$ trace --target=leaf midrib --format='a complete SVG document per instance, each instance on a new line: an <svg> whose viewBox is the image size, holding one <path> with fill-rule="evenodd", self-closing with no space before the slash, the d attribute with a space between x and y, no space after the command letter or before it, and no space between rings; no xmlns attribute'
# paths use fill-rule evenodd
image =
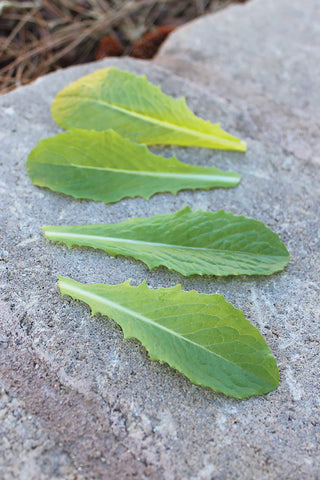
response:
<svg viewBox="0 0 320 480"><path fill-rule="evenodd" d="M210 248L206 247L194 247L181 245L167 244L155 242L148 242L141 240L120 238L114 237L107 237L99 235L70 233L68 232L51 231L45 230L45 236L50 239L50 235L54 237L81 239L99 239L107 241L113 241L123 243L128 243L146 245L158 247L162 247L176 249L182 249L199 251L203 251L217 253L237 254L239 256L245 256L249 255L252 257L265 257L269 259L272 258L278 259L285 258L284 256L274 255L270 255L255 253L239 251L240 250L217 249Z"/></svg>
<svg viewBox="0 0 320 480"><path fill-rule="evenodd" d="M35 162L38 164L63 167L70 167L82 169L104 171L108 171L117 173L121 173L130 175L147 176L155 177L174 178L194 178L203 180L216 179L220 181L229 182L240 181L240 175L231 171L229 176L218 173L214 174L180 173L156 172L130 170L126 170L114 168L106 167L100 167L84 165L79 165L72 163L64 164L66 163L58 163L52 164L49 162ZM48 150L49 153L53 153L52 152Z"/></svg>
<svg viewBox="0 0 320 480"><path fill-rule="evenodd" d="M245 143L235 138L234 140L230 139L229 140L222 137L217 136L213 134L205 134L198 130L194 128L193 130L189 128L179 126L173 123L169 123L165 121L156 119L152 117L147 116L122 107L117 106L105 101L99 99L99 100L88 97L83 97L76 95L68 95L70 94L64 96L70 98L75 98L90 102L99 104L120 112L147 122L167 128L171 130L174 129L192 136L196 136L211 140L214 139L220 143L227 145L231 144L240 146L245 148ZM206 121L200 118L205 124ZM212 124L214 126L216 125Z"/></svg>
<svg viewBox="0 0 320 480"><path fill-rule="evenodd" d="M216 174L212 174L193 173L159 172L152 172L144 170L124 170L120 168L102 167L98 167L91 165L78 165L75 163L55 163L53 164L49 162L36 162L37 164L64 167L70 167L91 170L107 171L119 173L124 173L130 175L137 175L155 177L163 177L168 178L172 177L185 178L193 177L200 178L204 180L208 178L216 178L220 180L240 180L241 175L234 172L230 172L230 175L226 175L220 174L218 169ZM56 153L49 150L44 151L50 153Z"/></svg>
<svg viewBox="0 0 320 480"><path fill-rule="evenodd" d="M64 289L66 293L71 292L83 294L88 298L104 303L116 309L141 320L141 321L156 327L184 341L204 350L206 352L226 362L235 367L248 373L254 377L264 381L267 383L271 383L264 379L256 375L248 370L218 354L208 349L202 345L198 343L196 343L180 334L161 325L149 318L123 306L117 303L100 296L74 285L71 286L67 284L63 285L64 281L60 279L59 283L60 287Z"/></svg>

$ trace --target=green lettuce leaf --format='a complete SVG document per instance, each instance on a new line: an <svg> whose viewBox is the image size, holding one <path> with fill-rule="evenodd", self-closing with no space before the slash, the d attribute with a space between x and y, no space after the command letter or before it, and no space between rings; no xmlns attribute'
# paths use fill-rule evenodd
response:
<svg viewBox="0 0 320 480"><path fill-rule="evenodd" d="M101 284L85 285L68 278L59 277L59 286L62 296L67 295L86 303L91 307L93 315L98 312L113 319L122 327L125 338L137 338L147 349L152 360L164 361L187 376L194 383L209 387L216 391L239 398L266 393L278 387L279 375L275 359L260 333L244 316L243 312L235 308L220 295L200 294L194 291L186 292L181 290L181 285L170 288L149 289L145 282L136 287L130 286L128 282L112 286Z"/></svg>
<svg viewBox="0 0 320 480"><path fill-rule="evenodd" d="M27 170L33 184L40 186L78 198L85 198L108 203L115 202L125 197L133 197L140 196L148 200L156 192L170 192L175 194L182 189L207 189L215 187L234 187L239 183L241 175L233 172L225 172L218 170L214 167L206 168L188 165L178 161L175 157L168 159L151 153L146 146L134 143L111 130L104 132L98 132L75 129L65 133L61 133L54 137L50 137L40 141L30 154L27 161Z"/></svg>
<svg viewBox="0 0 320 480"><path fill-rule="evenodd" d="M219 124L212 124L197 117L188 109L184 98L177 100L161 92L161 89L148 82L145 77L139 77L129 72L110 67L81 78L59 92L52 104L52 114L55 121L65 129L77 128L92 129L100 131L112 128L123 136L139 143L144 143L148 145L159 144L169 144L245 151L246 144L222 130Z"/></svg>
<svg viewBox="0 0 320 480"><path fill-rule="evenodd" d="M262 222L252 219L227 213L222 210L217 212L192 211L188 206L174 214L156 215L150 218L135 218L129 221L113 224L70 226L44 226L43 230L46 237L51 240L63 242L70 248L74 245L86 246L104 250L113 256L118 255L131 256L144 262L151 269L158 266L163 265L184 275L200 274L215 275L267 275L282 270L289 261L289 254L286 248L277 235L265 226Z"/></svg>

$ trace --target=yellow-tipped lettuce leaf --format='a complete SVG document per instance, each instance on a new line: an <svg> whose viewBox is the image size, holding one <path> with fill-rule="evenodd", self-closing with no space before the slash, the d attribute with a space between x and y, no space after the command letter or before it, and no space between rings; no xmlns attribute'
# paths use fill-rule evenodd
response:
<svg viewBox="0 0 320 480"><path fill-rule="evenodd" d="M150 218L135 218L129 221L113 224L70 226L43 226L44 235L50 240L63 242L70 248L74 245L85 246L101 249L114 256L118 255L131 256L144 262L150 269L163 265L186 276L194 274L220 275L268 275L283 269L289 261L289 253L277 234L273 232L260 221L226 212L222 210L217 212L192 211L188 206L174 214L156 215Z"/></svg>
<svg viewBox="0 0 320 480"><path fill-rule="evenodd" d="M173 157L169 159L151 153L145 145L140 145L122 137L112 130L101 132L73 129L74 130L41 140L31 152L27 161L27 170L33 184L40 186L78 198L83 198L110 203L118 201L125 197L134 197L138 196L148 199L157 192L170 192L174 194L183 189L208 189L216 187L235 187L239 182L241 177L238 173L219 171L215 167L207 168L184 164Z"/></svg>
<svg viewBox="0 0 320 480"><path fill-rule="evenodd" d="M222 130L219 124L213 124L194 115L187 106L184 98L175 99L163 93L160 88L147 81L145 77L136 75L113 67L109 67L95 72L76 81L59 92L52 103L52 114L55 121L65 129L78 128L99 131L113 129L123 136L139 143L150 145L158 144L205 147L217 149L246 151L246 144Z"/></svg>
<svg viewBox="0 0 320 480"><path fill-rule="evenodd" d="M84 285L69 278L59 277L59 286L62 296L67 295L84 302L90 306L93 315L99 312L115 320L122 328L125 338L137 338L148 351L152 360L164 361L187 376L194 383L199 384L233 397L240 398L263 394L275 389L280 381L276 361L270 349L257 329L245 317L242 311L233 307L222 295L210 294L200 294L195 291L186 292L181 290L181 285L170 288L149 289L145 282L136 287L130 286L129 282L111 286L103 284Z"/></svg>

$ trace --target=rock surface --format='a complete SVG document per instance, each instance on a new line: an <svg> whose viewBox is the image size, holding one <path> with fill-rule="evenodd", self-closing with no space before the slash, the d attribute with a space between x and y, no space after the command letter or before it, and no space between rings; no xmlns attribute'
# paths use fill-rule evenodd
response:
<svg viewBox="0 0 320 480"><path fill-rule="evenodd" d="M320 69L320 12L318 0L269 0L265 2L261 0L251 0L244 5L235 5L216 14L200 18L175 31L163 45L155 61L178 74L206 86L217 96L221 96L229 101L241 112L246 111L249 115L243 127L249 136L280 144L288 152L292 153L302 160L320 161L318 145L320 134L320 91L319 87Z"/></svg>
<svg viewBox="0 0 320 480"><path fill-rule="evenodd" d="M245 103L239 105L149 63L121 58L73 68L52 74L0 98L1 177L0 320L0 477L4 479L108 479L197 480L249 478L264 479L318 479L317 453L319 438L318 362L319 288L319 167L311 158L303 162L280 143L267 140L268 120L262 113L259 125L252 122L252 113ZM194 164L235 170L243 174L242 182L235 190L182 191L175 197L169 194L154 195L148 202L140 198L123 200L113 205L77 200L33 186L26 174L25 163L28 154L38 141L59 131L50 114L50 104L58 90L83 75L106 65L114 65L146 76L176 98L185 95L190 108L202 117L222 123L224 128L248 142L248 154L209 151L205 149L161 148L155 150ZM266 396L238 401L191 384L185 377L164 364L150 361L144 348L135 340L124 340L120 328L111 320L98 316L92 318L85 305L60 297L56 284L58 273L86 283L103 282L114 284L130 279L135 286L145 279L151 288L181 285L186 290L194 288L200 292L222 294L245 314L259 329L276 356L280 371L280 387ZM278 233L289 249L292 260L285 271L272 277L218 278L193 276L188 278L162 268L149 272L142 263L128 258L113 258L102 252L77 248L70 251L63 246L47 242L41 234L41 225L115 222L160 213L174 212L187 204L195 209L216 210L221 208L261 220Z"/></svg>

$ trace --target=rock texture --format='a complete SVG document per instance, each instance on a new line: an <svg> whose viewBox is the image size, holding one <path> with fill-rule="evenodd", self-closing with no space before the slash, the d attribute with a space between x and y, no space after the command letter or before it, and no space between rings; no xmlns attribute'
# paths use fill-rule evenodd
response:
<svg viewBox="0 0 320 480"><path fill-rule="evenodd" d="M276 136L285 137L306 126L304 138L307 144L319 125L311 110L304 112L305 121L268 97L264 103L282 128L280 133L269 124L270 120L262 110L258 123L254 121L250 97L247 104L234 94L232 103L217 90L192 83L153 64L127 59L116 59L56 72L0 98L1 177L0 320L0 479L149 479L155 480L268 479L284 478L295 480L319 478L318 447L319 438L318 361L319 337L319 165L311 153L303 162L287 138L287 148ZM154 148L168 155L175 153L179 159L194 164L235 170L243 174L242 183L235 189L202 191L155 195L148 202L140 198L123 200L111 205L74 199L32 186L26 174L25 163L28 154L40 139L60 131L50 118L50 104L56 92L72 81L98 68L112 64L145 75L175 97L185 96L191 109L204 118L220 122L227 130L248 142L247 154L180 148ZM135 340L123 340L121 329L111 320L100 316L92 318L85 305L60 297L56 284L58 273L86 283L103 282L114 284L130 279L137 285L145 278L151 288L181 284L183 288L209 293L221 293L245 314L260 330L276 356L280 370L280 387L266 396L238 401L191 384L185 377L164 364L150 361L144 348ZM41 234L41 225L114 222L161 213L174 212L187 204L195 209L216 210L221 208L261 220L278 233L289 249L292 260L285 271L272 277L220 278L194 276L187 278L161 267L150 273L142 263L128 258L113 258L102 252L77 248L70 251L63 246L47 242ZM229 85L223 81L216 88L227 91ZM285 130L284 119L290 117L290 130ZM234 83L230 76L230 90Z"/></svg>
<svg viewBox="0 0 320 480"><path fill-rule="evenodd" d="M261 0L251 0L244 5L235 5L214 15L209 15L192 22L174 32L163 45L156 59L157 63L184 77L206 86L217 96L221 96L229 101L241 112L246 111L250 114L244 126L248 135L256 139L261 138L266 142L277 142L287 151L304 160L320 161L318 146L320 115L320 92L318 82L320 75L320 12L318 0L269 0L265 2Z"/></svg>

